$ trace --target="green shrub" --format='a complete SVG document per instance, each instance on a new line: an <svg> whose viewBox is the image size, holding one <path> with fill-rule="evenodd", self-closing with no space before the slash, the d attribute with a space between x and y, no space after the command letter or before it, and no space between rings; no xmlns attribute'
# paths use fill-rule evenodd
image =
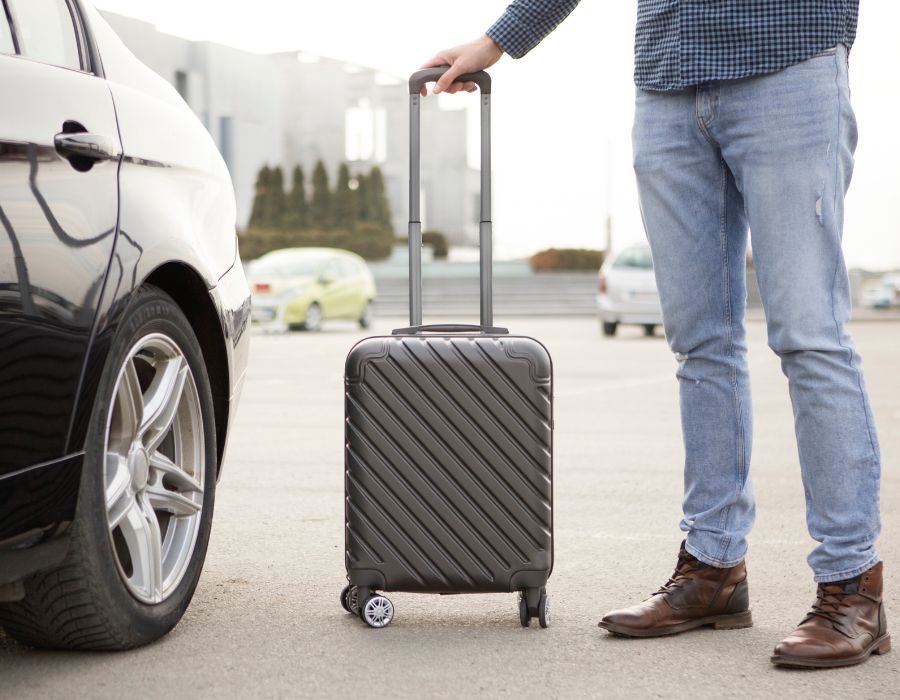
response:
<svg viewBox="0 0 900 700"><path fill-rule="evenodd" d="M281 229L253 227L239 236L238 241L241 258L245 262L256 258L272 250L309 245L303 241L304 232Z"/></svg>
<svg viewBox="0 0 900 700"><path fill-rule="evenodd" d="M590 249L577 249L573 248L563 249L552 248L533 254L529 260L532 270L536 272L553 271L598 271L605 257L605 251Z"/></svg>
<svg viewBox="0 0 900 700"><path fill-rule="evenodd" d="M423 232L422 237L423 244L432 247L433 259L438 260L443 260L448 257L449 249L447 238L443 233L433 230Z"/></svg>
<svg viewBox="0 0 900 700"><path fill-rule="evenodd" d="M358 223L355 230L351 235L350 243L347 247L367 260L381 260L390 256L393 247L394 235L390 229L375 223Z"/></svg>
<svg viewBox="0 0 900 700"><path fill-rule="evenodd" d="M239 237L239 247L241 256L244 261L249 261L274 250L296 247L329 247L349 250L358 254L367 260L382 260L390 255L393 242L393 234L374 224L360 224L352 231L341 229L324 230L316 229L289 230L285 229L259 228L250 228Z"/></svg>

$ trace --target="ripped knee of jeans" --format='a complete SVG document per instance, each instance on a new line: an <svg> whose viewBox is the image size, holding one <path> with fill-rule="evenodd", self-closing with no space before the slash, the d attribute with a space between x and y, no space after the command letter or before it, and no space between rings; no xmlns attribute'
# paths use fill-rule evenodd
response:
<svg viewBox="0 0 900 700"><path fill-rule="evenodd" d="M678 366L676 372L676 377L681 380L692 382L698 385L700 384L700 379L690 375L688 367L689 354L677 352L676 351L675 356Z"/></svg>
<svg viewBox="0 0 900 700"><path fill-rule="evenodd" d="M817 220L820 225L824 225L823 204L823 200L825 188L825 182L823 179L819 186L815 203L815 213ZM830 143L829 145L829 152L830 150Z"/></svg>

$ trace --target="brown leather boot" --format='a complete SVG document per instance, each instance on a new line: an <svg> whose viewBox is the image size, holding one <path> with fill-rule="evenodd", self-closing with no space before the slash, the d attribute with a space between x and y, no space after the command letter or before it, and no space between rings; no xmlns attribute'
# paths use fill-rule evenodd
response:
<svg viewBox="0 0 900 700"><path fill-rule="evenodd" d="M891 644L886 625L886 618L882 598L883 589L882 562L857 577L847 581L819 584L816 601L811 610L793 633L776 646L771 662L780 666L826 668L853 665L867 660L871 654L884 654L890 650Z"/></svg>
<svg viewBox="0 0 900 700"><path fill-rule="evenodd" d="M675 572L659 590L641 604L628 608L611 612L600 620L599 626L614 634L632 637L653 637L678 633L703 626L711 626L715 629L733 629L751 627L752 623L749 600L746 567L743 561L731 568L716 568L701 562L686 551L682 543Z"/></svg>

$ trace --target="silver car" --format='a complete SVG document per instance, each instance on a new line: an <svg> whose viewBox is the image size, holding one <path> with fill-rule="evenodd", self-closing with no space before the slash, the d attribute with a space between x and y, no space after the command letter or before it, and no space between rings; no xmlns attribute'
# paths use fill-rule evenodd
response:
<svg viewBox="0 0 900 700"><path fill-rule="evenodd" d="M599 273L597 303L603 334L610 337L615 335L619 325L641 325L648 336L654 335L656 327L662 324L661 307L654 274L651 252L648 244L638 244L622 250L606 259Z"/></svg>

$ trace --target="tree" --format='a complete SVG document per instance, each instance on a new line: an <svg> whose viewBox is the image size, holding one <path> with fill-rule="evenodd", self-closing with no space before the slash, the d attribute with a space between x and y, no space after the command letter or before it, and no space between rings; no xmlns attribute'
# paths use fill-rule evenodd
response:
<svg viewBox="0 0 900 700"><path fill-rule="evenodd" d="M328 175L323 163L320 159L316 164L312 178L312 195L309 210L309 223L313 228L328 229L332 227L333 223L332 196L329 188Z"/></svg>
<svg viewBox="0 0 900 700"><path fill-rule="evenodd" d="M286 228L297 230L305 229L308 225L309 209L305 188L305 177L303 169L299 165L294 168L292 175L292 188L287 197L284 224Z"/></svg>
<svg viewBox="0 0 900 700"><path fill-rule="evenodd" d="M333 201L333 220L335 228L352 232L358 222L356 197L350 187L350 175L348 165L344 163L340 165Z"/></svg>
<svg viewBox="0 0 900 700"><path fill-rule="evenodd" d="M325 246L351 250L372 261L389 257L394 242L389 204L386 196L383 175L376 165L368 175L358 175L356 190L352 189L349 167L345 164L340 165L335 191L330 191L327 172L321 160L315 166L311 181L311 196L307 197L304 171L298 166L293 169L291 192L285 193L283 169L265 166L259 171L252 212L247 231L242 235L239 242L242 256L248 260L271 250L288 247ZM446 257L446 242L441 234L429 231L427 242L433 247L437 258Z"/></svg>
<svg viewBox="0 0 900 700"><path fill-rule="evenodd" d="M257 178L256 189L249 225L251 227L278 227L282 225L285 209L285 199L283 171L280 167L270 168L266 164L260 171Z"/></svg>
<svg viewBox="0 0 900 700"><path fill-rule="evenodd" d="M270 168L265 164L260 170L258 174L255 189L255 193L250 218L248 224L249 227L265 226L267 223L265 219L267 205L266 200L270 184L271 174Z"/></svg>
<svg viewBox="0 0 900 700"><path fill-rule="evenodd" d="M367 202L366 207L367 220L388 230L392 230L390 206L386 195L383 174L378 166L373 166L367 178L366 189Z"/></svg>
<svg viewBox="0 0 900 700"><path fill-rule="evenodd" d="M284 185L284 173L280 166L272 170L269 190L267 198L266 219L268 225L274 227L279 227L283 225L286 211L286 197Z"/></svg>
<svg viewBox="0 0 900 700"><path fill-rule="evenodd" d="M354 193L355 195L358 221L363 222L367 222L370 220L369 213L368 188L368 177L363 173L357 174L357 187Z"/></svg>

